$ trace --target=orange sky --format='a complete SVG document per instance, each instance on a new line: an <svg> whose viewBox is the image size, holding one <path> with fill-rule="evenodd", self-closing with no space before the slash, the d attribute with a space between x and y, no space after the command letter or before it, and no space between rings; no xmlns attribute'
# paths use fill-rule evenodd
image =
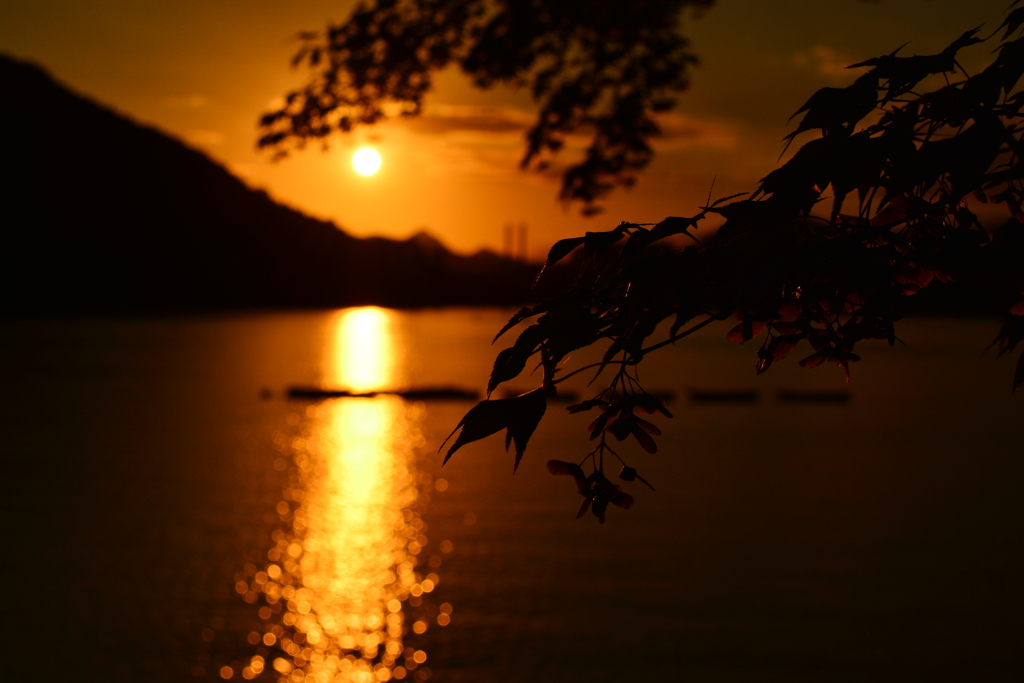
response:
<svg viewBox="0 0 1024 683"><path fill-rule="evenodd" d="M693 88L664 120L665 136L657 145L658 155L635 189L615 192L603 215L587 220L556 202L557 180L518 171L523 132L530 119L530 101L521 92L472 90L455 72L441 75L423 119L392 122L336 139L327 154L314 147L277 164L255 149L256 120L273 99L302 83L303 74L288 68L298 30L321 29L329 18L340 22L354 3L347 0L178 0L171 2L128 0L5 0L0 5L0 51L41 64L66 85L139 121L159 128L208 153L253 186L265 189L275 198L315 216L332 220L352 234L404 238L424 228L456 250L500 249L505 223L529 225L531 256L540 257L554 240L612 227L620 221L655 222L669 215L692 215L707 196L714 177L716 197L749 189L775 165L787 119L819 86L847 84L853 78L842 66L890 51L910 40L904 54L937 52L965 30L984 23L995 29L1009 0L722 0L701 18L687 21L685 29L703 63L693 76ZM368 178L354 173L349 162L353 150L369 141L381 152L384 166ZM979 66L990 48L984 47L966 55L965 67Z"/></svg>

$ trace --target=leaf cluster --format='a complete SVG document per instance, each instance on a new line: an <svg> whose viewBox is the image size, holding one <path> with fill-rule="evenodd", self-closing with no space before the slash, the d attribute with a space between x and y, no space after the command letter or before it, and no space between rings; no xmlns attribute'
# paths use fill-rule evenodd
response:
<svg viewBox="0 0 1024 683"><path fill-rule="evenodd" d="M980 204L995 204L1007 219L1024 222L1024 147L1021 140L1024 96L1017 88L1024 70L1024 8L1009 13L989 67L974 75L964 74L956 59L960 49L982 41L978 28L964 33L939 54L902 57L898 51L854 66L868 70L846 88L822 88L795 113L802 116L786 145L805 135L813 136L749 195L712 201L690 218L673 217L652 225L622 223L612 230L559 241L552 247L538 281L542 286L554 266L573 255L577 275L569 288L515 314L498 337L522 322L530 322L511 346L498 354L488 385L489 392L535 363L543 371L538 396L551 396L561 382L585 370L611 379L589 399L568 408L571 413L594 411L588 433L597 446L577 463L550 462L549 471L574 476L579 493L602 521L609 502L627 508L633 503L605 475L606 458L622 461L621 480L640 478L612 447L612 441L632 441L651 454L661 430L637 414L671 414L641 386L636 370L646 355L711 324L733 318L726 338L741 343L760 338L754 369L760 374L799 349L803 368L834 364L849 378L850 365L860 360L855 348L863 340L897 341L896 327L908 298L935 283L961 278L964 263L990 243L991 235L976 211ZM1011 352L1024 341L1024 269L1011 262L991 297L1006 304L1007 320L998 341L1001 353ZM466 414L455 450L498 424L482 425L483 406L502 404L488 399ZM574 350L598 344L607 345L601 361L569 371L566 361ZM698 241L693 230L713 216L723 222L713 238ZM686 236L693 242L681 249L670 247L667 237ZM1020 361L1012 384L1015 391L1024 381L1024 360ZM517 440L516 464L523 456Z"/></svg>
<svg viewBox="0 0 1024 683"><path fill-rule="evenodd" d="M689 67L697 61L677 29L683 10L708 8L713 0L660 0L653 2L625 3L603 0L372 0L359 5L345 23L329 26L324 33L306 33L292 63L309 67L313 75L304 87L288 93L282 106L261 117L259 147L275 149L279 156L312 140L324 141L329 135L380 121L391 108L406 116L419 115L436 72L455 64L480 88L502 85L528 89L539 108L536 120L527 132L522 167L544 170L564 147L570 133L586 133L591 137L582 159L566 168L560 198L582 202L585 214L600 211L596 203L617 185L630 186L652 157L650 142L660 131L652 115L670 109L689 82Z"/></svg>

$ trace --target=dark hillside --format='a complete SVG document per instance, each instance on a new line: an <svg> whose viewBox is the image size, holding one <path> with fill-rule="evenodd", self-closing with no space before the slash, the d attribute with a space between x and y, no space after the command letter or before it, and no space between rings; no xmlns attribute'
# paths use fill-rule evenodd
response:
<svg viewBox="0 0 1024 683"><path fill-rule="evenodd" d="M525 300L535 269L486 253L463 258L422 233L407 241L351 238L331 223L315 220L271 200L265 193L251 189L206 156L153 129L141 126L62 87L35 66L0 56L0 80L5 96L0 121L7 138L2 156L7 179L2 186L0 278L4 314L120 312L191 309L317 307L372 303L395 306L462 304L513 304Z"/></svg>

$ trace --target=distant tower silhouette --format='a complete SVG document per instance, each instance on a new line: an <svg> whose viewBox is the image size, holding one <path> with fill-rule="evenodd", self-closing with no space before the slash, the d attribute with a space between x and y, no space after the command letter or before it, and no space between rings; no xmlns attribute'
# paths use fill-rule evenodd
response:
<svg viewBox="0 0 1024 683"><path fill-rule="evenodd" d="M527 235L528 228L526 222L521 222L518 227L518 233L519 243L518 256L520 261L525 262L528 260Z"/></svg>
<svg viewBox="0 0 1024 683"><path fill-rule="evenodd" d="M510 259L514 258L514 229L511 222L506 222L504 229L504 241L503 256Z"/></svg>

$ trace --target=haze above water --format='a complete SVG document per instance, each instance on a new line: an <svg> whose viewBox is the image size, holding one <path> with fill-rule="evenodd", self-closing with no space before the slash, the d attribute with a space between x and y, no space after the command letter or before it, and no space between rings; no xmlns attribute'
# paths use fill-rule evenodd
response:
<svg viewBox="0 0 1024 683"><path fill-rule="evenodd" d="M628 483L637 505L629 511L611 508L606 525L574 517L580 500L570 479L546 474L546 459L579 460L585 453L587 416L570 416L553 403L515 477L499 436L464 448L442 470L437 448L470 404L451 402L408 403L391 396L294 403L283 394L289 384L363 390L446 384L480 388L499 347L488 346L507 310L399 311L369 308L331 312L133 320L4 322L0 328L0 376L5 462L0 499L8 542L0 577L7 590L5 680L132 681L243 680L460 682L670 680L714 681L1019 680L1024 672L1024 516L1021 447L1024 405L1009 396L1012 360L979 355L997 331L994 321L910 320L901 329L908 347L867 346L847 388L837 368L800 369L795 358L755 378L753 347L728 344L721 328L653 357L642 375L649 388L677 393L658 455L623 451L656 492ZM690 404L686 389L755 390L760 400L743 404ZM850 390L849 404L780 403L778 390Z"/></svg>

